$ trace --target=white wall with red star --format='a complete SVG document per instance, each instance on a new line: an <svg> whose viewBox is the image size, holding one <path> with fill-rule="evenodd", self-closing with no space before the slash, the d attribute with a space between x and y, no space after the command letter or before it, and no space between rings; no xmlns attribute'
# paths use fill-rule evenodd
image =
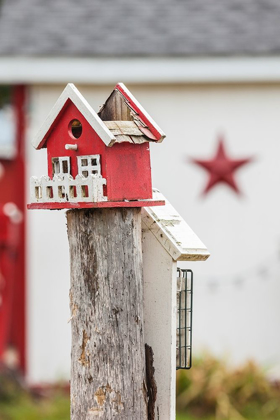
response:
<svg viewBox="0 0 280 420"><path fill-rule="evenodd" d="M280 191L279 187L280 175L279 157L280 147L280 122L278 116L280 108L280 86L233 86L182 87L167 89L168 114L162 121L167 134L166 142L160 147L154 145L152 152L154 182L164 193L206 244L212 255L206 263L192 264L195 275L194 312L194 354L206 349L229 358L237 363L252 357L271 368L271 373L280 375L280 338L277 333L280 314L278 302L280 295ZM241 194L237 194L226 183L217 183L207 194L202 195L209 179L207 171L191 163L190 159L211 160L217 154L218 142L222 135L227 154L232 159L252 158L252 162L244 165L235 171L234 178ZM164 105L163 92L161 100ZM169 168L164 172L164 166Z"/></svg>
<svg viewBox="0 0 280 420"><path fill-rule="evenodd" d="M194 270L194 306L193 355L198 355L205 349L218 355L227 356L236 364L251 357L272 368L273 374L280 376L280 338L278 334L280 314L280 232L279 216L280 212L280 118L280 85L173 85L165 86L127 86L167 135L163 143L152 145L151 150L153 185L163 193L207 246L212 255L207 262L180 264ZM28 248L29 285L28 340L29 378L32 382L48 381L68 376L70 359L70 325L66 323L70 316L68 306L69 272L68 247L64 212L28 212ZM30 92L30 128L27 141L28 147L29 175L45 175L47 166L45 151L35 152L30 145L31 138L38 129L64 87L34 86ZM228 184L219 182L203 196L209 177L206 170L193 163L192 159L206 161L215 157L221 136L228 157L232 160L253 159L234 171L234 179L241 193L237 194ZM97 87L87 86L77 86L96 111L111 91L112 86Z"/></svg>

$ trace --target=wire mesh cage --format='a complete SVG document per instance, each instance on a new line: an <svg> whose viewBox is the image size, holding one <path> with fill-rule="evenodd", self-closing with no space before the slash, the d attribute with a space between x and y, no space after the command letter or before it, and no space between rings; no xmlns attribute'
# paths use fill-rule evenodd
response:
<svg viewBox="0 0 280 420"><path fill-rule="evenodd" d="M193 272L190 270L177 268L177 324L176 362L176 369L190 369L192 364L192 317L193 295Z"/></svg>

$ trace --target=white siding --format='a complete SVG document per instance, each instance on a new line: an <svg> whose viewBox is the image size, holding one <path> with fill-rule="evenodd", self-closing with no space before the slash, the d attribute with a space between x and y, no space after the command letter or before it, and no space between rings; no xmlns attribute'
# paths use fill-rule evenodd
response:
<svg viewBox="0 0 280 420"><path fill-rule="evenodd" d="M149 230L145 228L143 234L143 262L144 284L144 333L145 343L152 347L154 354L155 379L157 384L157 395L155 413L161 420L175 420L175 397L176 375L176 315L177 263L173 261L171 257Z"/></svg>

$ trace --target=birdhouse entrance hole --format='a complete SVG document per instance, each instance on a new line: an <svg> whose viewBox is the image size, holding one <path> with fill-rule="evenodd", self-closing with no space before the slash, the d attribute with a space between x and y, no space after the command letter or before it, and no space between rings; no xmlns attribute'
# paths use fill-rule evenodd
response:
<svg viewBox="0 0 280 420"><path fill-rule="evenodd" d="M76 119L73 119L69 124L69 133L71 137L76 139L80 138L80 137L82 133L82 125L80 121Z"/></svg>
<svg viewBox="0 0 280 420"><path fill-rule="evenodd" d="M177 268L177 325L176 364L176 369L190 369L192 364L192 317L193 295L193 272L190 270Z"/></svg>

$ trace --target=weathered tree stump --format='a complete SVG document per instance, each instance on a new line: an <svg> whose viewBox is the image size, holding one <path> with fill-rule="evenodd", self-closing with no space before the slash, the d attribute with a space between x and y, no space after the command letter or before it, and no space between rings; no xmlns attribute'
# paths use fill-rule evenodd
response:
<svg viewBox="0 0 280 420"><path fill-rule="evenodd" d="M147 393L145 377L145 350L143 334L143 285L141 231L141 210L134 208L71 210L67 212L68 232L71 266L71 278L70 301L72 319L71 420L87 420L95 418L109 419L147 420Z"/></svg>

